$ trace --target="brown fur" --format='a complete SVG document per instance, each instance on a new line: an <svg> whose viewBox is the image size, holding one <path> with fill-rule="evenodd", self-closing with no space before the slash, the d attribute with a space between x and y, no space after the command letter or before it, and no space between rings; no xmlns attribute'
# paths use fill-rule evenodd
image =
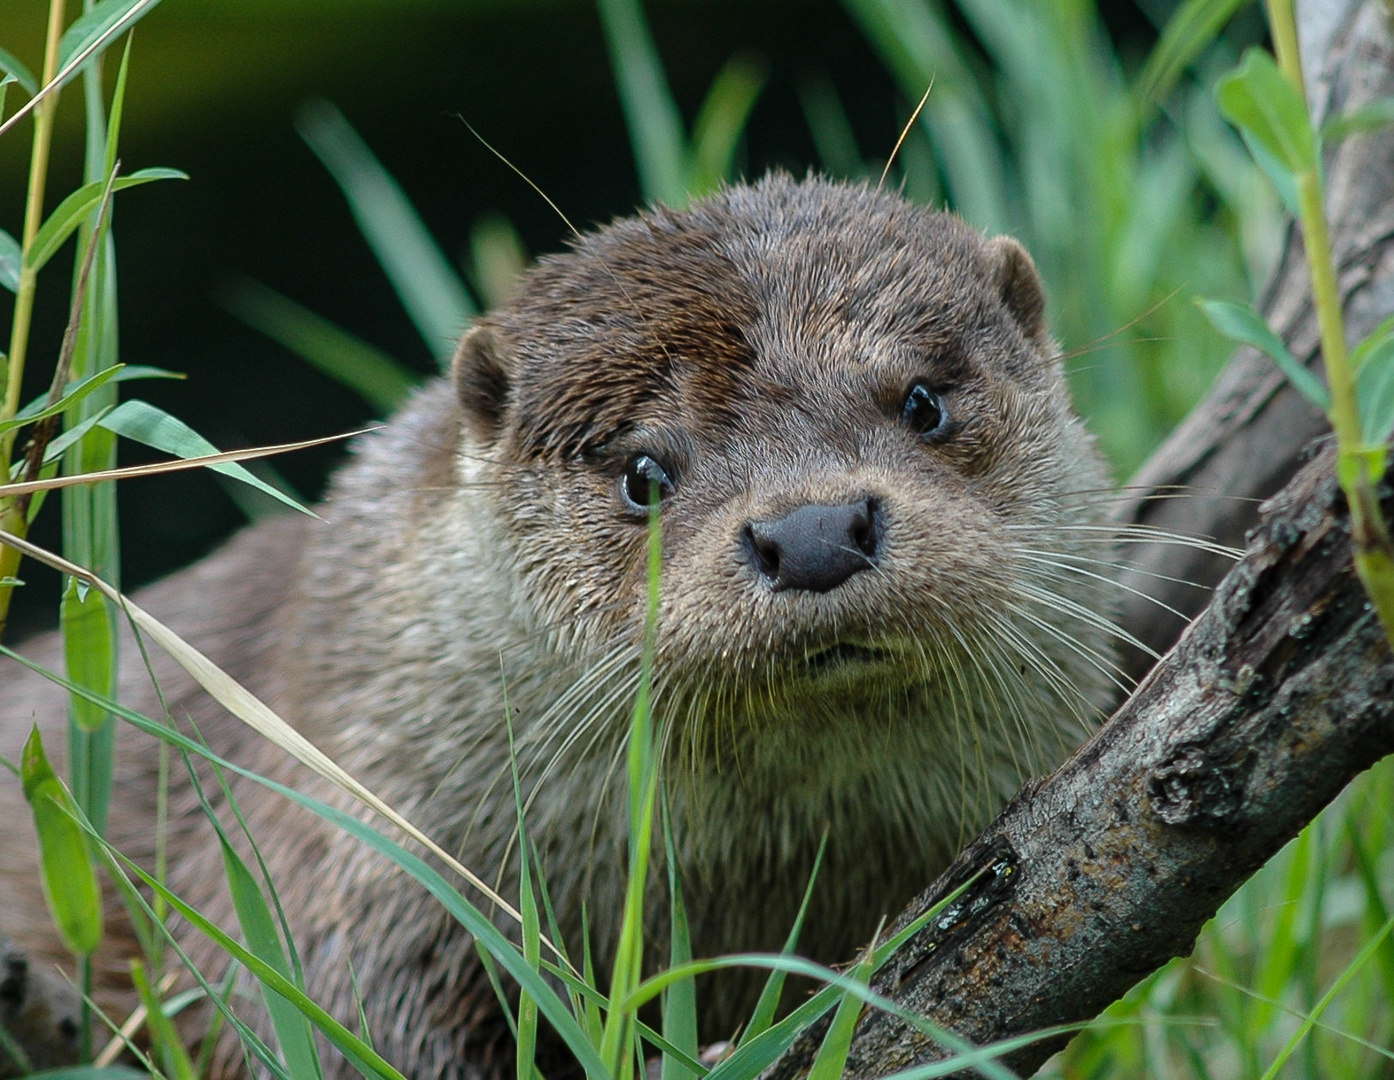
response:
<svg viewBox="0 0 1394 1080"><path fill-rule="evenodd" d="M579 951L581 902L587 901L599 967L609 965L624 882L627 808L616 764L638 680L644 614L646 522L620 495L624 466L639 451L660 458L676 485L662 512L664 559L656 652L655 713L664 726L678 855L698 955L778 947L789 930L823 833L829 846L802 940L805 953L842 961L941 867L968 830L1075 740L1103 691L1107 636L1070 605L1107 612L1100 590L1065 554L1094 541L1105 480L1090 440L1070 410L1034 267L1013 240L984 240L959 221L862 187L775 177L725 191L688 212L653 211L580 239L574 252L541 260L508 306L480 320L460 345L454 382L430 385L338 475L319 523L277 520L250 529L217 554L146 592L140 598L463 861L512 891L514 822L504 711L507 692L534 839L567 942ZM493 1076L510 1061L502 1023L466 934L400 875L323 823L247 786L239 790L289 913L312 992L354 1028L353 967L377 1048L412 1077ZM750 521L869 499L882 530L874 566L825 591L770 588L741 540ZM193 719L218 751L343 805L322 783L277 760L166 663L156 665L176 719ZM172 879L194 904L231 923L216 853L183 786L176 791ZM26 839L11 831L0 845L0 913L12 936L48 957ZM150 747L124 735L113 832L136 855L148 855ZM0 751L13 757L32 717L50 726L62 715L61 694L14 668L5 669ZM727 1035L751 1003L756 976L700 986L707 1036ZM921 439L900 418L908 386L922 378L941 394L953 424L939 439ZM128 642L123 658L125 701L150 708L148 683ZM815 664L833 646L865 650L855 662ZM20 820L17 783L0 788L7 819ZM666 916L654 914L649 945L662 954ZM33 654L56 664L56 643L43 640ZM185 932L198 958L215 956Z"/></svg>

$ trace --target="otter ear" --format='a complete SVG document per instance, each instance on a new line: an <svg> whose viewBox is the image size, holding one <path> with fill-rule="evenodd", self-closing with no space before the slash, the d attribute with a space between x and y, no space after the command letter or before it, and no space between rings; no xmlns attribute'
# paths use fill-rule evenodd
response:
<svg viewBox="0 0 1394 1080"><path fill-rule="evenodd" d="M1030 256L1022 245L1012 237L998 236L986 241L987 255L994 288L1002 302L1029 340L1040 341L1046 339L1045 300L1042 282Z"/></svg>
<svg viewBox="0 0 1394 1080"><path fill-rule="evenodd" d="M466 428L477 443L485 444L494 441L501 431L512 384L512 363L505 346L493 329L486 324L477 324L464 335L454 355L452 368L457 396L461 404Z"/></svg>

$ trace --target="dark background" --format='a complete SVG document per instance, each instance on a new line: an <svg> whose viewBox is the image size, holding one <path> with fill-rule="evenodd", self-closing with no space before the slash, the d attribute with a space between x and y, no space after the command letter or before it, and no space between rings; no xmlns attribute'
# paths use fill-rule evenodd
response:
<svg viewBox="0 0 1394 1080"><path fill-rule="evenodd" d="M596 10L581 0L449 3L426 0L166 0L136 27L121 145L123 172L168 165L191 175L122 193L115 208L122 361L184 371L188 381L127 384L126 395L142 396L183 419L222 448L311 438L359 427L371 413L361 400L228 313L217 301L221 289L242 275L263 282L426 373L434 364L354 225L340 192L293 129L296 110L306 98L325 97L339 106L409 195L449 257L460 260L473 222L498 210L517 226L530 255L558 249L568 230L540 197L468 133L461 116L520 168L580 227L627 213L641 202L633 161ZM716 72L738 49L753 52L768 64L769 80L752 116L739 160L741 175L756 176L775 166L801 173L818 163L798 99L799 85L814 76L830 79L847 110L866 158L885 158L908 106L841 6L828 1L652 2L645 5L672 89L689 124ZM245 518L210 474L200 471L124 483L120 490L124 584L130 588L202 555ZM41 275L25 400L45 389L67 317L72 244ZM46 202L49 208L81 181L81 86L65 89ZM20 234L31 126L26 122L0 140L0 228ZM40 71L46 2L6 0L0 44ZM56 620L57 579L26 561L12 621L21 634ZM314 499L343 448L338 446L278 457L274 466L301 495ZM1105 9L1109 30L1123 55L1143 56L1154 38L1153 23L1130 3ZM57 499L41 514L34 536L41 544L59 544ZM141 448L123 445L122 465L151 458ZM8 325L12 295L0 292L0 325Z"/></svg>

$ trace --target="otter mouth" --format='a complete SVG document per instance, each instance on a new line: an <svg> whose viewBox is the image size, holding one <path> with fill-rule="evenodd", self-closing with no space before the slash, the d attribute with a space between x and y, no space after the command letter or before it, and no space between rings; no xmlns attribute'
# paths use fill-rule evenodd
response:
<svg viewBox="0 0 1394 1080"><path fill-rule="evenodd" d="M890 652L884 649L848 642L841 642L809 654L805 659L802 666L805 673L811 677L819 677L852 668L884 663L892 659Z"/></svg>

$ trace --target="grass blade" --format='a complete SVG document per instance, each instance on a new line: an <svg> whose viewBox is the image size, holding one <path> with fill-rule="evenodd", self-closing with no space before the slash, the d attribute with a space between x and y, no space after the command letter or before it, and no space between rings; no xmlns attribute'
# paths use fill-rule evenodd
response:
<svg viewBox="0 0 1394 1080"><path fill-rule="evenodd" d="M500 214L490 213L477 218L471 226L470 246L471 282L487 307L498 307L508 300L529 263L524 247L516 229L507 218Z"/></svg>
<svg viewBox="0 0 1394 1080"><path fill-rule="evenodd" d="M1378 927L1390 920L1390 913L1381 893L1376 857L1371 853L1361 836L1359 826L1353 815L1348 815L1345 825L1352 857L1364 894L1367 921L1373 921L1372 933L1378 932ZM1385 944L1377 953L1375 958L1378 965L1378 975L1387 1001L1394 1001L1394 939L1386 937Z"/></svg>
<svg viewBox="0 0 1394 1080"><path fill-rule="evenodd" d="M859 146L853 125L831 80L824 75L815 75L801 82L798 88L800 104L823 171L829 175L850 179L860 179L868 176L868 170Z"/></svg>
<svg viewBox="0 0 1394 1080"><path fill-rule="evenodd" d="M69 577L59 606L67 673L73 681L105 697L113 696L115 687L115 644L112 621L104 596ZM97 732L106 721L108 713L95 707L85 697L73 696L70 703L72 720L86 733Z"/></svg>
<svg viewBox="0 0 1394 1080"><path fill-rule="evenodd" d="M747 1041L762 1034L773 1024L786 977L781 969L774 969L767 980L751 1017L740 1040L742 1044ZM827 836L825 832L820 844L798 913L784 945L783 954L790 956L794 954L826 849Z"/></svg>
<svg viewBox="0 0 1394 1080"><path fill-rule="evenodd" d="M680 114L666 80L656 48L638 0L599 0L599 7L614 78L629 129L644 199L680 209L687 204L685 135Z"/></svg>
<svg viewBox="0 0 1394 1080"><path fill-rule="evenodd" d="M1394 927L1394 917L1385 922L1378 932L1369 938L1356 956L1337 977L1326 992L1311 1010L1272 1061L1261 1080L1274 1080L1288 1059L1304 1041L1321 1016L1344 987L1382 948Z"/></svg>
<svg viewBox="0 0 1394 1080"><path fill-rule="evenodd" d="M239 962L266 986L293 1004L366 1076L375 1076L387 1080L405 1080L396 1070L370 1047L333 1018L280 973L177 896L162 883L106 845L107 852L115 859L119 860L149 888L195 928L212 939L220 949Z"/></svg>
<svg viewBox="0 0 1394 1080"><path fill-rule="evenodd" d="M1139 105L1154 103L1166 95L1182 74L1213 42L1218 32L1246 0L1185 0L1172 13L1135 86L1135 97Z"/></svg>
<svg viewBox="0 0 1394 1080"><path fill-rule="evenodd" d="M7 120L0 124L0 137L30 112L74 77L117 36L149 12L161 0L106 0L104 14L115 12L118 7L123 9L116 19L110 21L101 29L83 36L80 41L65 34L65 39L70 48L65 55L69 57L50 81L36 91L31 98Z"/></svg>
<svg viewBox="0 0 1394 1080"><path fill-rule="evenodd" d="M38 83L31 71L11 53L4 49L0 49L0 72L5 72L32 97L38 90Z"/></svg>
<svg viewBox="0 0 1394 1080"><path fill-rule="evenodd" d="M105 481L149 476L211 466L232 461L252 460L347 439L377 429L372 428L294 443L232 451L188 459L178 459L136 466L125 467L98 472L59 476L32 482L18 482L0 486L0 498L31 492L94 485ZM75 564L67 564L73 566L82 577L83 571ZM71 430L55 442L71 436Z"/></svg>
<svg viewBox="0 0 1394 1080"><path fill-rule="evenodd" d="M533 972L539 972L541 961L541 940L539 911L532 883L532 867L529 856L530 844L526 829L522 789L519 777L509 702L505 691L503 709L508 732L510 769L517 821L516 841L519 859L519 906L522 928L523 959ZM525 989L520 991L515 1036L516 1049L515 1060L517 1080L532 1080L537 1072L535 1066L538 1025L538 1006ZM502 1006L507 1011L506 999L501 997ZM494 979L496 992L500 989Z"/></svg>
<svg viewBox="0 0 1394 1080"><path fill-rule="evenodd" d="M222 297L223 305L240 319L357 393L380 414L390 413L404 402L420 379L393 358L276 291L251 280L242 280L225 291Z"/></svg>
<svg viewBox="0 0 1394 1080"><path fill-rule="evenodd" d="M323 100L306 103L297 116L297 130L343 190L354 218L434 359L445 362L467 321L477 313L468 292L402 190L337 108Z"/></svg>
<svg viewBox="0 0 1394 1080"><path fill-rule="evenodd" d="M101 426L112 432L186 460L217 453L218 449L182 421L146 402L132 399L123 403L102 419ZM211 470L245 483L290 507L311 516L312 512L295 500L253 476L246 468L234 462L208 465Z"/></svg>
<svg viewBox="0 0 1394 1080"><path fill-rule="evenodd" d="M219 837L225 875L246 946L259 958L289 982L295 981L277 930L276 922L253 876L220 830ZM290 1075L299 1078L321 1078L323 1073L307 1019L291 1002L263 983L263 998Z"/></svg>
<svg viewBox="0 0 1394 1080"><path fill-rule="evenodd" d="M65 241L101 202L107 185L103 179L82 185L61 202L39 228L25 264L36 272L44 266ZM113 192L164 179L188 179L187 174L175 169L165 168L147 168L125 177L117 177L112 186Z"/></svg>
<svg viewBox="0 0 1394 1080"><path fill-rule="evenodd" d="M517 1025L516 1073L519 1080L531 1080L538 1075L535 1064L538 1029L538 1005L526 991L520 991ZM519 907L523 917L523 960L535 971L540 967L540 934L538 910L532 887L529 861L523 857L520 881ZM527 846L520 840L520 857Z"/></svg>
<svg viewBox="0 0 1394 1080"><path fill-rule="evenodd" d="M8 532L0 531L0 541L63 572L83 578L119 607L137 629L156 642L216 700L247 725L408 835L475 888L499 909L521 923L521 914L484 881L343 769L210 660L106 582L82 568ZM94 698L115 714L155 736L200 754L222 767L247 776L306 805L350 833L377 847L377 840L388 846L381 849L397 862L400 849L354 818L331 811L314 800L236 767L175 733L107 700ZM512 947L497 929L472 906L458 907L464 901L427 865L414 857L413 867L426 867L429 879L417 877L433 891L443 889L442 902L465 923L470 932L488 944L496 942ZM82 694L88 691L33 664L0 643L0 655L5 655L64 687ZM510 967L510 973L531 990L536 987L555 998L545 982L526 966L522 971ZM558 1016L547 1013L553 1024L572 1030L575 1023L557 999Z"/></svg>
<svg viewBox="0 0 1394 1080"><path fill-rule="evenodd" d="M731 175L738 146L752 110L768 78L767 65L754 55L739 53L730 59L714 79L695 121L691 144L686 186L690 196L695 198L714 190Z"/></svg>
<svg viewBox="0 0 1394 1080"><path fill-rule="evenodd" d="M122 369L118 366L96 373L69 385L60 398L51 405L46 403L46 396L37 398L8 421L0 421L0 433L62 413L69 407L77 404L90 393L106 383L115 379Z"/></svg>
<svg viewBox="0 0 1394 1080"><path fill-rule="evenodd" d="M64 32L60 41L59 51L61 78L70 77L82 70L82 65L99 54L101 48L133 21L132 14L142 15L159 0L100 0L71 24Z"/></svg>
<svg viewBox="0 0 1394 1080"><path fill-rule="evenodd" d="M591 1080L609 1080L609 1075L562 999L483 912L453 889L443 876L423 860L352 815L225 760L192 739L108 700L102 699L28 660L1 643L0 654L75 692L87 695L96 703L147 734L203 758L222 770L247 778L295 802L388 858L420 883L480 942L538 1003L541 1011L570 1049ZM391 1067L278 973L139 868L122 859L145 884L163 896L172 907L278 993L294 1003L340 1048L382 1063L377 1075L398 1076ZM124 597L124 608L139 626L179 661L201 671L196 677L202 684L217 668ZM457 869L459 864L397 815L392 818ZM28 543L4 534L4 543L16 542L30 555L40 554ZM120 855L103 842L104 849L119 859ZM382 805L368 796L359 796L377 807ZM103 583L93 582L94 587L108 589Z"/></svg>
<svg viewBox="0 0 1394 1080"><path fill-rule="evenodd" d="M18 241L6 231L0 229L0 285L13 292L18 292L22 262L22 250Z"/></svg>
<svg viewBox="0 0 1394 1080"><path fill-rule="evenodd" d="M695 1080L698 1075L683 1063L678 1054L690 1059L696 1059L699 1052L698 1013L695 977L687 977L676 981L664 991L662 1014L663 1036L678 1053L663 1053L661 1080ZM668 805L666 797L663 801L662 826L670 895L670 941L669 966L681 966L692 961L690 930L679 877L677 853Z"/></svg>
<svg viewBox="0 0 1394 1080"><path fill-rule="evenodd" d="M849 988L844 994L808 1075L808 1080L838 1080L843 1072L857 1022L865 1007L860 999ZM871 962L869 953L858 964L852 973L852 978L859 984L866 985L870 975ZM879 927L875 936L879 936Z"/></svg>
<svg viewBox="0 0 1394 1080"><path fill-rule="evenodd" d="M40 848L41 882L53 919L66 947L77 956L89 956L99 946L103 933L101 897L85 834L75 818L75 806L71 796L58 779L48 761L37 725L26 742L22 752L21 767L24 794L32 810Z"/></svg>
<svg viewBox="0 0 1394 1080"><path fill-rule="evenodd" d="M197 1080L197 1074L193 1063L176 1028L164 1011L162 1003L150 985L143 964L139 961L133 961L130 968L131 978L146 1012L146 1023L154 1050L158 1056L165 1076L173 1080Z"/></svg>
<svg viewBox="0 0 1394 1080"><path fill-rule="evenodd" d="M917 102L931 84L934 89L919 121L931 141L953 207L973 225L997 233L1009 229L1007 178L1012 174L999 146L992 115L955 38L941 14L929 5L898 0L843 0L847 8L882 55L907 99Z"/></svg>

